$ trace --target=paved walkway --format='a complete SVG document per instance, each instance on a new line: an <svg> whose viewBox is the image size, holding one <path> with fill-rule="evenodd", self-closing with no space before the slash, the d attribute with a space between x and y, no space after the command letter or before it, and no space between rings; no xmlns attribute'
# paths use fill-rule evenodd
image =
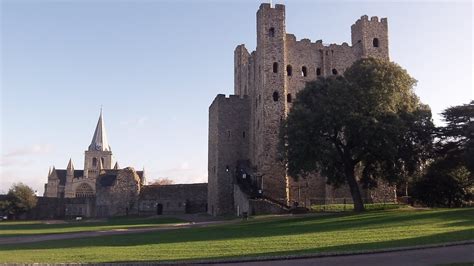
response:
<svg viewBox="0 0 474 266"><path fill-rule="evenodd" d="M400 265L409 266L417 266L434 265L458 263L469 263L474 266L474 244L469 244L465 245L461 245L413 250L398 251L381 253L341 256L314 258L270 261L250 262L218 264L216 265L242 266L265 266L308 265L328 266L330 265L343 266L377 266L381 265L388 266L396 266Z"/></svg>

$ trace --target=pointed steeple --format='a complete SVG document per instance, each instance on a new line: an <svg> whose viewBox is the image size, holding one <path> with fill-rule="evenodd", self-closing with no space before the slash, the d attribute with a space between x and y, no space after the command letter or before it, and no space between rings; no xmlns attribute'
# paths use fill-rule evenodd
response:
<svg viewBox="0 0 474 266"><path fill-rule="evenodd" d="M50 165L48 172L48 178L51 174L51 167Z"/></svg>
<svg viewBox="0 0 474 266"><path fill-rule="evenodd" d="M72 161L71 157L70 159L67 166L67 170L72 169L70 170L74 170L74 166L72 162Z"/></svg>
<svg viewBox="0 0 474 266"><path fill-rule="evenodd" d="M114 168L112 169L118 170L119 168L118 162L116 162Z"/></svg>
<svg viewBox="0 0 474 266"><path fill-rule="evenodd" d="M99 119L96 128L90 145L88 150L91 151L111 151L108 141L106 133L104 121L103 122L102 107L101 109Z"/></svg>

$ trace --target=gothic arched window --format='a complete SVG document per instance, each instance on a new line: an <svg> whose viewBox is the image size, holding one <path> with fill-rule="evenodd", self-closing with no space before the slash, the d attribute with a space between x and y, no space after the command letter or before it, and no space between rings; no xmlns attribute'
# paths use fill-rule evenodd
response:
<svg viewBox="0 0 474 266"><path fill-rule="evenodd" d="M94 192L91 186L86 183L81 183L76 190L75 195L75 197L80 198L88 197L92 197L94 196Z"/></svg>

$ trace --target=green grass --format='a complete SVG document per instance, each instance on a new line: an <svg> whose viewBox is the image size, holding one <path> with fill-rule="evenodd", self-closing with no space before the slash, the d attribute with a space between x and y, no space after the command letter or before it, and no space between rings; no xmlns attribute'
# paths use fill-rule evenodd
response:
<svg viewBox="0 0 474 266"><path fill-rule="evenodd" d="M335 212L352 211L354 210L354 206L351 202L350 204L336 204L316 205L312 205L311 207L311 211L316 212ZM363 204L367 211L368 210L383 210L396 209L401 208L407 206L405 205L398 204L392 203L375 203L373 204Z"/></svg>
<svg viewBox="0 0 474 266"><path fill-rule="evenodd" d="M27 244L0 245L0 262L9 263L26 263L41 262L45 263L90 262L162 261L219 258L246 256L301 254L338 251L366 250L447 242L474 239L474 208L464 209L445 209L420 211L409 209L399 209L369 212L363 214L345 213L299 217L274 218L268 217L258 218L231 224L200 228L193 228L137 234L108 236L91 238L51 241Z"/></svg>
<svg viewBox="0 0 474 266"><path fill-rule="evenodd" d="M43 221L8 221L0 222L0 237L27 236L47 234L68 233L77 232L110 230L117 229L150 227L167 224L181 223L185 221L179 219L166 217L154 218L128 218L124 217L122 218L116 218L100 221L89 221L85 220L81 221L66 221L62 223L48 224Z"/></svg>

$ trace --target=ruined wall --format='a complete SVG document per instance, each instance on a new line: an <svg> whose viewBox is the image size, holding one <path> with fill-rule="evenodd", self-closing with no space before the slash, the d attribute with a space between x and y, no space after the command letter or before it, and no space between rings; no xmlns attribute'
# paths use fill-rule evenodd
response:
<svg viewBox="0 0 474 266"><path fill-rule="evenodd" d="M184 184L162 185L156 185L144 186L140 194L139 203L139 214L142 215L178 214L191 213L201 213L207 211L207 183L198 183L194 184Z"/></svg>
<svg viewBox="0 0 474 266"><path fill-rule="evenodd" d="M133 168L128 167L117 171L117 175L110 174L98 176L99 177L96 183L96 215L100 217L117 216L121 216L129 214L134 214L138 212L138 198L140 191L140 178Z"/></svg>
<svg viewBox="0 0 474 266"><path fill-rule="evenodd" d="M215 215L221 215L233 212L233 174L236 168L238 160L244 160L248 158L249 104L248 97L241 98L238 96L225 97L225 95L218 95L214 100L209 109L209 136L208 181L208 213Z"/></svg>

